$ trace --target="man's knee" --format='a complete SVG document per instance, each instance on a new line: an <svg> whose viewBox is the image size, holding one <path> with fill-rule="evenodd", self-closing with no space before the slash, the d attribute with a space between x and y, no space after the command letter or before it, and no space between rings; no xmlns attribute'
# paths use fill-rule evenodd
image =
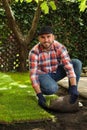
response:
<svg viewBox="0 0 87 130"><path fill-rule="evenodd" d="M47 95L55 94L58 90L58 85L56 84L52 85L51 85L44 88L41 88L42 92Z"/></svg>
<svg viewBox="0 0 87 130"><path fill-rule="evenodd" d="M57 92L58 90L58 85L56 84L51 87L50 88L50 93L53 94Z"/></svg>
<svg viewBox="0 0 87 130"><path fill-rule="evenodd" d="M72 59L72 62L74 66L80 66L78 67L82 68L82 62L78 59Z"/></svg>

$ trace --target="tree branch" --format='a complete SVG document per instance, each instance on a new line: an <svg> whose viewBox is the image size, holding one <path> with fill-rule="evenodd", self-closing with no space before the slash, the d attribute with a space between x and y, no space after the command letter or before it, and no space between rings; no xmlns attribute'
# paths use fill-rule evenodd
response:
<svg viewBox="0 0 87 130"><path fill-rule="evenodd" d="M14 15L10 6L8 2L8 0L2 0L2 3L6 13L9 25L9 26L15 35L17 39L20 43L24 43L24 36L23 36L21 31L16 22Z"/></svg>
<svg viewBox="0 0 87 130"><path fill-rule="evenodd" d="M40 7L41 1L40 3L39 1L38 6L33 19L32 24L27 36L26 37L26 42L27 44L31 42L30 41L34 38L33 37L37 28L37 25L39 21L41 11Z"/></svg>
<svg viewBox="0 0 87 130"><path fill-rule="evenodd" d="M3 6L5 10L7 17L9 25L9 26L15 35L18 40L20 44L26 44L24 43L29 44L31 40L32 40L36 30L37 26L40 16L41 8L40 10L41 0L38 4L37 9L34 16L31 27L29 30L27 35L25 36L24 37L21 31L16 22L14 15L10 6L8 2L8 0L2 0Z"/></svg>

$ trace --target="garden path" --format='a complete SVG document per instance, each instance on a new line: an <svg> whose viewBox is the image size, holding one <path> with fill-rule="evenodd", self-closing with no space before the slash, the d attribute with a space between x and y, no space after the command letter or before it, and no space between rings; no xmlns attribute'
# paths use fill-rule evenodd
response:
<svg viewBox="0 0 87 130"><path fill-rule="evenodd" d="M81 96L87 99L87 77L81 77L78 85L78 89L80 96ZM63 79L58 82L59 85L65 88L68 88L68 78L67 77Z"/></svg>

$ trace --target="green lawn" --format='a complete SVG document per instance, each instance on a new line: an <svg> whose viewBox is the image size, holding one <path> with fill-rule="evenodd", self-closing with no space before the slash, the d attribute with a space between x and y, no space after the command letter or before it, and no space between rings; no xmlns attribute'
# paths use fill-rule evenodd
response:
<svg viewBox="0 0 87 130"><path fill-rule="evenodd" d="M37 101L34 90L33 89L31 85L31 83L29 79L29 74L27 73L1 73L0 71L0 122L3 123L10 123L24 121L30 121L48 119L54 119L54 116L44 110L38 106Z"/></svg>

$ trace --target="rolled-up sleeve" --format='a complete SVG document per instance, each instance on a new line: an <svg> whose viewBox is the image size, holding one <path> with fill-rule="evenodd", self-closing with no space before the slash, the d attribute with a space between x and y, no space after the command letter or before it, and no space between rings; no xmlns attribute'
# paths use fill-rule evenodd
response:
<svg viewBox="0 0 87 130"><path fill-rule="evenodd" d="M35 86L39 85L38 74L37 72L38 68L38 54L34 53L36 52L31 51L29 54L29 69L31 82L33 87L37 87Z"/></svg>
<svg viewBox="0 0 87 130"><path fill-rule="evenodd" d="M69 78L76 77L73 67L72 63L71 62L70 55L69 57L68 52L65 46L63 46L60 48L60 52L61 60L64 66L64 68L68 77Z"/></svg>

